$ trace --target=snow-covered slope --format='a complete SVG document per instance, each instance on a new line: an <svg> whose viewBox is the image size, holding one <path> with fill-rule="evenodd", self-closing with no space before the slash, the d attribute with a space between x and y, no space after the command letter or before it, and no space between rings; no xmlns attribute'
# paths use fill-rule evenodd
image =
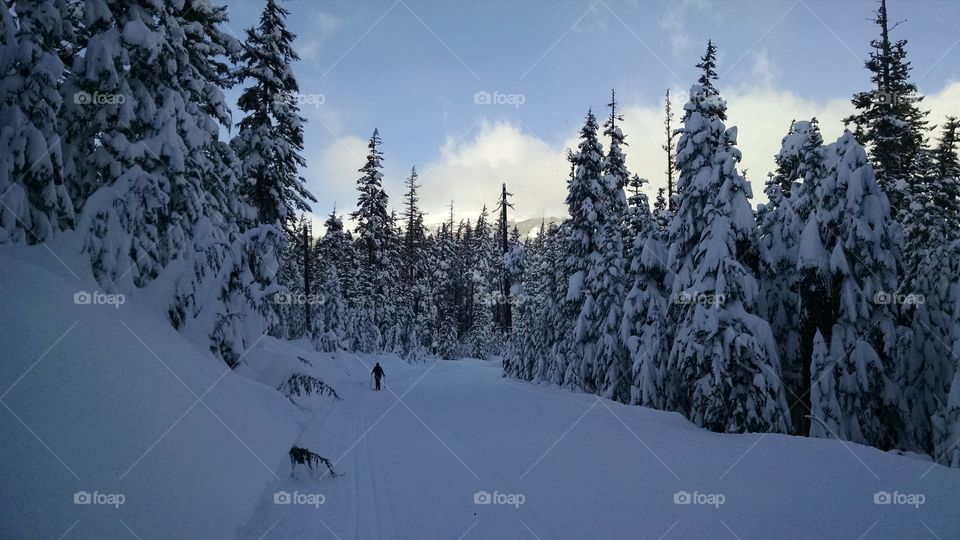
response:
<svg viewBox="0 0 960 540"><path fill-rule="evenodd" d="M0 431L3 441L0 445L0 538L57 538L69 531L71 537L97 538L130 536L131 532L143 538L207 538L231 536L252 512L261 494L278 478L289 474L288 452L300 432L296 408L274 389L233 373L222 362L184 339L158 313L130 297L120 306L75 303L74 294L97 290L90 276L70 270L84 267L55 245L50 252L40 248L9 248L0 253L0 294L4 307L4 320L0 328Z"/></svg>

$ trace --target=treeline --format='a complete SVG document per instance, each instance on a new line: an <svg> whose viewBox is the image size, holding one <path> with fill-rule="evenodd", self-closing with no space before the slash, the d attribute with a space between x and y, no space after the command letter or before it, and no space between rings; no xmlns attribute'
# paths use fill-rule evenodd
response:
<svg viewBox="0 0 960 540"><path fill-rule="evenodd" d="M505 375L560 385L630 403L680 412L702 427L725 432L764 431L827 437L928 453L940 462L960 467L960 201L956 119L947 118L935 142L906 58L906 42L890 40L885 1L876 14L880 35L867 62L875 87L853 97L856 110L840 140L825 145L816 120L793 122L764 189L769 202L753 210L751 188L738 169L737 128L726 128L726 105L716 86L716 48L710 43L676 131L667 112L665 149L668 185L650 206L640 178L625 167L626 142L615 98L603 123L589 113L570 161L566 220L524 240L508 228L509 194L503 185L497 208L467 221L451 217L432 235L425 227L414 169L395 215L384 192L379 132L374 131L359 171L352 232L334 210L316 239L301 217L315 199L303 186L303 131L292 64L297 58L283 9L271 0L242 42L222 31L227 11L202 0L177 2L81 0L14 0L0 11L0 244L63 244L87 254L92 274L108 293L150 289L171 324L235 368L262 334L309 340L319 349L398 353L408 358L502 355ZM236 135L224 141L223 132L234 124L223 91L242 84Z"/></svg>
<svg viewBox="0 0 960 540"><path fill-rule="evenodd" d="M321 349L395 353L410 360L430 355L449 359L465 356L487 358L501 350L511 328L510 286L521 278L514 258L520 247L519 230L509 228L510 195L503 184L500 201L492 216L485 207L477 218L456 221L452 204L448 219L432 234L424 224L424 214L419 205L418 176L415 167L406 180L400 214L388 212L389 198L382 185L382 161L379 132L375 130L370 140L368 156L357 181L358 198L357 209L349 215L356 225L353 231L345 230L342 217L333 210L324 222L324 234L315 240L309 220L305 216L291 234L280 281L291 293L281 301L282 336L293 339L308 337Z"/></svg>
<svg viewBox="0 0 960 540"><path fill-rule="evenodd" d="M866 64L876 88L853 96L856 113L846 120L850 128L835 142L825 145L816 119L792 123L764 188L769 202L752 210L750 186L738 169L737 129L726 127L726 104L716 87L716 48L711 41L699 64L700 78L691 89L679 129L667 128L670 168L677 171L673 196L660 192L652 210L644 193L630 187L644 184L623 166L624 141L614 99L603 129L589 112L576 152L571 153L567 219L525 244L522 258L522 298L504 360L505 375L552 383L629 403L680 412L696 424L718 432L777 432L840 439L879 447L923 452L944 464L960 467L960 227L957 119L947 118L938 141L927 140L930 126L906 59L905 41L891 41L885 1L875 16L881 33Z"/></svg>

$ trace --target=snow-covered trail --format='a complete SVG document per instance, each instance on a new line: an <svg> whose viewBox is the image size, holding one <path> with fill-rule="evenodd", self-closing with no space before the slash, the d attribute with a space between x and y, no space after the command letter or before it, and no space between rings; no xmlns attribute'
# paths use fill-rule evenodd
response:
<svg viewBox="0 0 960 540"><path fill-rule="evenodd" d="M369 357L342 355L336 359L350 381L334 411L315 422L300 441L336 460L337 478L305 475L303 471L278 484L277 491L324 495L323 505L275 504L269 492L245 534L254 538L563 538L610 537L655 538L716 537L854 538L865 537L960 537L960 517L955 510L960 494L960 472L872 449L838 442L771 435L720 435L697 429L677 415L617 404L591 396L501 378L498 363L469 360L410 365L385 360L387 391L369 391ZM875 492L924 495L922 506L874 504ZM501 504L474 504L476 492L498 493ZM676 493L689 492L695 504L675 504Z"/></svg>

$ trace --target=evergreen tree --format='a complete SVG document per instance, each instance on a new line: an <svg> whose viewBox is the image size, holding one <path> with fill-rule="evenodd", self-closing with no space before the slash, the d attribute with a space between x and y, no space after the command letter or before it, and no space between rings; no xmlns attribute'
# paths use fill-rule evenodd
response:
<svg viewBox="0 0 960 540"><path fill-rule="evenodd" d="M812 369L810 385L811 390L810 394L812 407L809 412L812 422L808 421L810 425L810 436L822 438L836 438L838 433L846 433L842 411L837 399L838 393L834 362L830 359L826 344L818 329L814 336L812 348Z"/></svg>
<svg viewBox="0 0 960 540"><path fill-rule="evenodd" d="M822 141L817 122L814 118L810 121L792 122L788 134L783 138L781 150L776 157L778 167L776 173L770 177L765 188L768 203L760 207L758 214L760 233L762 310L773 331L781 361L784 382L791 402L792 424L800 433L808 433L808 418L805 398L808 394L810 375L809 349L805 349L803 345L812 343L816 325L802 326L801 321L800 272L798 272L800 238L805 221L798 213L798 206L803 207L800 212L809 213L809 194L821 172L820 168Z"/></svg>
<svg viewBox="0 0 960 540"><path fill-rule="evenodd" d="M933 154L937 169L939 185L931 188L934 202L946 221L948 229L948 237L952 239L957 238L960 230L960 157L958 157L958 131L960 131L960 121L955 117L948 116L946 121L942 127L942 133Z"/></svg>
<svg viewBox="0 0 960 540"><path fill-rule="evenodd" d="M471 293L469 319L470 323L467 331L466 340L469 354L478 358L485 358L495 350L496 342L493 309L496 302L499 278L496 262L500 259L491 228L488 221L488 212L485 204L467 243L471 256L469 277Z"/></svg>
<svg viewBox="0 0 960 540"><path fill-rule="evenodd" d="M833 365L837 395L820 397L839 404L842 431L837 433L838 438L889 449L897 440L902 424L902 390L894 382L894 358L897 336L893 311L887 298L896 291L899 227L891 220L889 203L878 185L864 150L849 131L836 142L824 148L824 176L817 180L817 206L801 237L801 259L818 268L820 286L815 293L830 303L818 315L817 326L827 343L828 353L827 365ZM812 402L811 411L819 406Z"/></svg>
<svg viewBox="0 0 960 540"><path fill-rule="evenodd" d="M309 210L308 201L316 202L314 196L308 192L298 171L306 164L301 154L303 150L303 121L297 103L299 88L290 65L299 59L291 44L296 36L287 29L286 18L290 12L279 6L275 0L267 0L258 27L248 29L239 75L240 79L252 79L254 84L243 91L238 100L239 109L248 114L239 122L239 132L232 144L242 165L242 172L248 187L247 198L258 211L257 222L283 226L295 219L296 212Z"/></svg>
<svg viewBox="0 0 960 540"><path fill-rule="evenodd" d="M667 403L667 408L684 412L694 423L716 431L788 431L790 424L776 345L767 322L756 314L758 290L750 260L756 258L757 242L756 227L749 201L751 187L735 168L741 154L736 148L736 129L723 126L725 103L712 86L693 85L677 147L677 161L680 173L678 207L669 227L670 264L675 273L671 314L677 328L667 367L678 395ZM714 48L711 42L701 65L703 82L715 80Z"/></svg>
<svg viewBox="0 0 960 540"><path fill-rule="evenodd" d="M701 62L696 65L701 71L697 84L700 85L702 98L715 104L720 95L714 84L718 77L716 70L716 62L717 50L711 39L708 41L707 49L703 57L701 57ZM722 107L711 106L711 112L721 120L726 120L726 108L725 103ZM685 107L684 123L690 114L690 110Z"/></svg>
<svg viewBox="0 0 960 540"><path fill-rule="evenodd" d="M666 175L667 179L666 196L667 206L670 210L674 209L673 201L675 194L675 172L676 168L675 157L675 150L673 122L674 118L669 88L665 95L665 118L664 122L666 142L661 147L667 155Z"/></svg>
<svg viewBox="0 0 960 540"><path fill-rule="evenodd" d="M0 94L0 228L0 244L45 242L59 231L73 227L74 206L65 184L58 117L62 109L61 81L65 75L65 68L58 53L64 49L63 42L73 37L65 2L58 0L18 0L12 3L16 14L16 23L6 5L0 9Z"/></svg>
<svg viewBox="0 0 960 540"><path fill-rule="evenodd" d="M881 188L889 197L894 219L907 210L907 185L916 171L915 167L918 154L925 145L924 133L927 129L926 112L919 108L923 98L919 94L916 85L909 80L911 65L906 58L906 40L892 40L890 36L891 26L888 16L886 0L881 0L874 21L880 28L880 38L871 41L872 51L865 65L870 73L874 89L855 94L852 102L857 112L844 120L847 124L852 123L859 142L870 149L870 155Z"/></svg>
<svg viewBox="0 0 960 540"><path fill-rule="evenodd" d="M499 288L497 302L495 309L495 319L501 332L505 335L509 333L512 325L511 284L510 274L504 260L499 260L497 266L499 277ZM501 259L507 256L511 247L511 243L508 237L508 209L512 209L513 205L508 201L512 194L507 192L506 183L503 183L500 198L495 209L498 213L497 232L497 242Z"/></svg>
<svg viewBox="0 0 960 540"><path fill-rule="evenodd" d="M618 123L624 119L618 112L615 93L611 91L610 114L604 125L604 134L610 141L609 150L602 163L603 183L598 186L596 212L600 213L595 232L595 245L590 262L590 269L587 275L587 285L596 303L596 315L600 320L596 324L597 340L597 358L592 379L597 383L597 392L606 397L625 402L629 400L630 370L627 358L627 350L620 338L620 327L623 316L625 257L623 234L628 215L624 190L630 179L623 148L627 144ZM646 207L641 212L648 212Z"/></svg>
<svg viewBox="0 0 960 540"><path fill-rule="evenodd" d="M591 267L591 258L597 246L595 236L602 209L605 179L603 173L603 149L598 137L598 126L596 118L590 110L580 134L581 141L577 152L570 157L574 167L566 199L569 215L564 233L567 245L565 267L569 280L563 309L565 322L563 342L559 351L565 372L562 377L565 385L593 393L597 388L594 371L597 354L598 320L601 316L597 312L595 301L587 282Z"/></svg>
<svg viewBox="0 0 960 540"><path fill-rule="evenodd" d="M667 271L663 229L650 212L646 195L639 192L631 196L631 203L637 223L636 231L632 238L632 256L627 275L633 277L632 287L625 297L621 330L621 340L627 347L633 378L630 393L630 403L656 408L663 408L666 401L666 360L671 345L666 340L667 333L668 289L670 277ZM666 212L666 202L662 197L664 189L660 188L661 211Z"/></svg>
<svg viewBox="0 0 960 540"><path fill-rule="evenodd" d="M359 260L359 274L357 286L353 292L356 298L358 321L364 328L362 351L378 350L384 346L383 331L387 323L387 304L391 301L386 294L386 287L391 283L386 280L387 264L393 227L393 221L387 211L388 197L382 186L382 154L379 149L381 142L379 131L375 128L368 145L369 150L365 165L359 171L362 175L357 181L358 197L357 208L351 215L357 224L355 244Z"/></svg>

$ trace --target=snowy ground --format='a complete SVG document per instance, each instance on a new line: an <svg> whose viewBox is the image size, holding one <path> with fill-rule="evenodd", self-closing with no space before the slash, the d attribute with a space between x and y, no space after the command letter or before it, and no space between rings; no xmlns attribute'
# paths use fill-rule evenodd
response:
<svg viewBox="0 0 960 540"><path fill-rule="evenodd" d="M960 538L960 471L841 442L770 435L720 435L699 430L678 415L618 404L590 396L501 378L496 362L431 360L413 365L382 357L388 390L377 393L369 390L372 356L312 353L300 345L265 338L243 359L246 365L234 372L172 330L155 309L130 298L121 306L74 304L77 290L94 290L90 276L69 271L82 266L67 258L62 265L42 250L10 250L0 253L0 295L9 310L0 331L0 538L94 538L135 536L141 538L543 538ZM289 401L273 389L294 371L312 373L334 387L343 399L312 397ZM337 478L291 466L286 453L296 443L336 461ZM874 504L877 492L888 492L895 504ZM475 504L479 492L489 492L493 504ZM85 492L95 501L83 505L74 501Z"/></svg>
<svg viewBox="0 0 960 540"><path fill-rule="evenodd" d="M468 360L408 366L397 361L384 362L390 390L377 393L368 390L368 358L345 355L336 361L354 380L339 391L345 398L328 417L315 423L315 443L336 458L341 477L312 482L302 477L281 483L277 491L323 494L326 500L319 506L274 504L272 493L265 494L257 516L245 536L333 538L790 538L957 538L960 534L960 472L861 446L775 435L722 435L701 431L678 415L617 404L591 396L502 379L495 363ZM922 506L873 504L876 491L924 495ZM478 491L523 495L523 505L474 504ZM722 505L674 504L675 495L684 490L701 501Z"/></svg>

